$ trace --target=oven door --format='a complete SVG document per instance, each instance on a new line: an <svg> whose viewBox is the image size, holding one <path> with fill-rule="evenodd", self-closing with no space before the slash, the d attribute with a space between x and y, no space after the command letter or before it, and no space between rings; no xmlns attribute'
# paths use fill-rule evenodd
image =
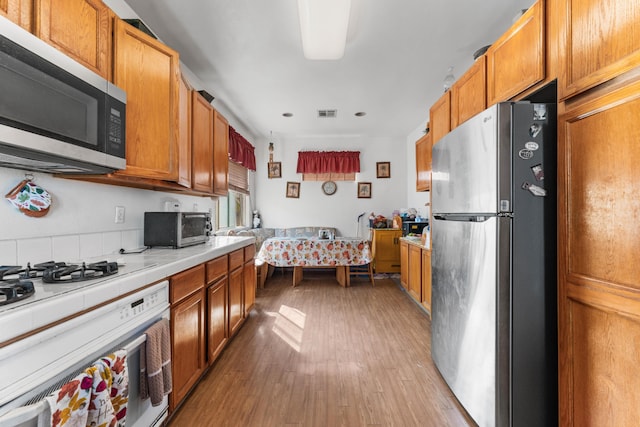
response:
<svg viewBox="0 0 640 427"><path fill-rule="evenodd" d="M126 421L126 426L143 427L159 425L166 419L168 412L168 400L166 395L160 405L152 407L149 399L140 399L140 350L146 339L144 331L159 320L170 318L168 298L168 282L164 281L146 289L0 349L0 427L49 425L49 407L44 398L81 373L97 359L118 349L127 349L127 365L129 381L129 391ZM99 337L92 331L100 330ZM5 376L11 377L8 381L3 380Z"/></svg>

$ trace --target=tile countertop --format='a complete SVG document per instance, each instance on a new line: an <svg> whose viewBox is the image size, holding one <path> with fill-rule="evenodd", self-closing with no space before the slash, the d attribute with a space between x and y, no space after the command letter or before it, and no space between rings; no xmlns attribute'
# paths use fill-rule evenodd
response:
<svg viewBox="0 0 640 427"><path fill-rule="evenodd" d="M406 241L407 243L419 246L424 249L431 250L430 246L422 244L420 236L404 236L406 237L401 237L401 240Z"/></svg>
<svg viewBox="0 0 640 427"><path fill-rule="evenodd" d="M89 282L82 282L72 287L68 284L63 291L32 303L18 305L12 309L10 305L0 313L0 347L7 341L75 314L136 290L149 284L161 281L175 274L241 248L255 242L255 238L248 236L217 236L211 238L209 242L180 249L162 248L152 248L137 254L120 254L100 257L100 260L117 261L123 265L118 274L107 278Z"/></svg>

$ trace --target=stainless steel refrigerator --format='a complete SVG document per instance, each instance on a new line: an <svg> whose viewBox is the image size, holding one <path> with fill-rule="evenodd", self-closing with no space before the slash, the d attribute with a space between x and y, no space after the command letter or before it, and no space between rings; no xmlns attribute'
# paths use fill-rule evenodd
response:
<svg viewBox="0 0 640 427"><path fill-rule="evenodd" d="M556 209L556 104L498 103L457 127L433 146L432 171L432 357L442 376L471 417L481 426L557 426Z"/></svg>

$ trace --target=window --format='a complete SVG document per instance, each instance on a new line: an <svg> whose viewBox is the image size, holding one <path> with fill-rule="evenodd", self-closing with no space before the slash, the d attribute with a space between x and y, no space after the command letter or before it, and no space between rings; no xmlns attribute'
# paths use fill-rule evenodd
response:
<svg viewBox="0 0 640 427"><path fill-rule="evenodd" d="M226 197L218 197L218 229L242 227L250 227L251 222L249 194L248 173L248 169L237 163L229 161L229 190Z"/></svg>

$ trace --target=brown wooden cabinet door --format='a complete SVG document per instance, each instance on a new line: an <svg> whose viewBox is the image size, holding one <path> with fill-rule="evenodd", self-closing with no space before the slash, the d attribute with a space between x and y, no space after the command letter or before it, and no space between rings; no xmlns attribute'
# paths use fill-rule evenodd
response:
<svg viewBox="0 0 640 427"><path fill-rule="evenodd" d="M442 95L432 106L430 109L430 130L433 146L445 135L451 131L451 91L449 90Z"/></svg>
<svg viewBox="0 0 640 427"><path fill-rule="evenodd" d="M32 1L26 0L0 0L0 14L29 31L33 30L32 29L33 5Z"/></svg>
<svg viewBox="0 0 640 427"><path fill-rule="evenodd" d="M243 278L243 268L241 267L230 272L229 277L229 336L233 336L237 331L241 324L243 319L243 289L244 285Z"/></svg>
<svg viewBox="0 0 640 427"><path fill-rule="evenodd" d="M564 31L564 39L561 43L564 54L564 65L561 69L558 88L559 98L564 99L609 80L640 65L640 8L637 0L563 0L562 3L560 24Z"/></svg>
<svg viewBox="0 0 640 427"><path fill-rule="evenodd" d="M454 84L451 89L451 125L452 129L456 127L477 114L485 110L487 105L486 96L486 56L482 54L474 63Z"/></svg>
<svg viewBox="0 0 640 427"><path fill-rule="evenodd" d="M255 267L253 258L244 264L243 280L244 284L244 293L243 316L247 318L255 303L256 295L256 284L257 286L256 278Z"/></svg>
<svg viewBox="0 0 640 427"><path fill-rule="evenodd" d="M192 160L192 136L191 132L192 110L191 105L192 99L192 89L182 73L180 73L179 86L178 115L178 145L179 149L178 172L178 176L177 183L182 186L187 188L191 188Z"/></svg>
<svg viewBox="0 0 640 427"><path fill-rule="evenodd" d="M422 263L422 277L421 286L422 284L421 301L422 305L431 313L431 251L426 249L421 249Z"/></svg>
<svg viewBox="0 0 640 427"><path fill-rule="evenodd" d="M427 133L417 141L415 149L416 153L416 191L429 191L431 187L431 150L432 146L431 141L431 133Z"/></svg>
<svg viewBox="0 0 640 427"><path fill-rule="evenodd" d="M204 289L201 289L180 302L172 306L171 311L172 370L173 391L170 396L170 410L175 409L200 377L205 368L205 358L206 354L205 343L206 332L205 325L205 302Z"/></svg>
<svg viewBox="0 0 640 427"><path fill-rule="evenodd" d="M640 232L639 225L640 195L640 119L640 81L636 81L613 91L606 87L591 94L587 99L568 106L559 118L559 245L559 390L560 426L624 426L637 425L640 415L640 378L639 371L640 337Z"/></svg>
<svg viewBox="0 0 640 427"><path fill-rule="evenodd" d="M491 106L498 102L509 100L528 88L543 80L545 76L545 55L544 0L538 0L524 15L487 50L487 105Z"/></svg>
<svg viewBox="0 0 640 427"><path fill-rule="evenodd" d="M226 276L207 288L207 302L208 324L208 361L210 365L218 356L226 344L228 335L228 281Z"/></svg>
<svg viewBox="0 0 640 427"><path fill-rule="evenodd" d="M400 238L402 235L402 231L398 229L373 229L373 241L372 248L375 272L397 273L400 272Z"/></svg>
<svg viewBox="0 0 640 427"><path fill-rule="evenodd" d="M192 172L192 189L208 193L213 193L214 167L214 139L213 134L214 126L213 122L214 116L214 110L210 103L196 91L192 91L192 145L193 149Z"/></svg>
<svg viewBox="0 0 640 427"><path fill-rule="evenodd" d="M213 184L213 193L216 195L226 196L228 191L228 156L229 152L228 148L229 128L228 121L221 114L214 110L214 122L213 129L214 134L213 170L214 177Z"/></svg>
<svg viewBox="0 0 640 427"><path fill-rule="evenodd" d="M35 34L40 38L63 52L106 79L110 79L111 65L111 29L110 10L101 0L36 0L35 5Z"/></svg>
<svg viewBox="0 0 640 427"><path fill-rule="evenodd" d="M408 287L407 289L409 293L416 301L420 302L422 297L422 283L421 285L422 277L422 255L420 247L409 243L408 248Z"/></svg>
<svg viewBox="0 0 640 427"><path fill-rule="evenodd" d="M408 288L409 278L409 244L404 241L400 241L400 257L401 261L400 278L401 285L406 289Z"/></svg>
<svg viewBox="0 0 640 427"><path fill-rule="evenodd" d="M125 170L116 172L117 174L176 182L178 178L179 151L176 124L178 120L178 85L179 57L177 52L121 20L114 19L114 83L127 92L126 137L126 152L127 166Z"/></svg>

